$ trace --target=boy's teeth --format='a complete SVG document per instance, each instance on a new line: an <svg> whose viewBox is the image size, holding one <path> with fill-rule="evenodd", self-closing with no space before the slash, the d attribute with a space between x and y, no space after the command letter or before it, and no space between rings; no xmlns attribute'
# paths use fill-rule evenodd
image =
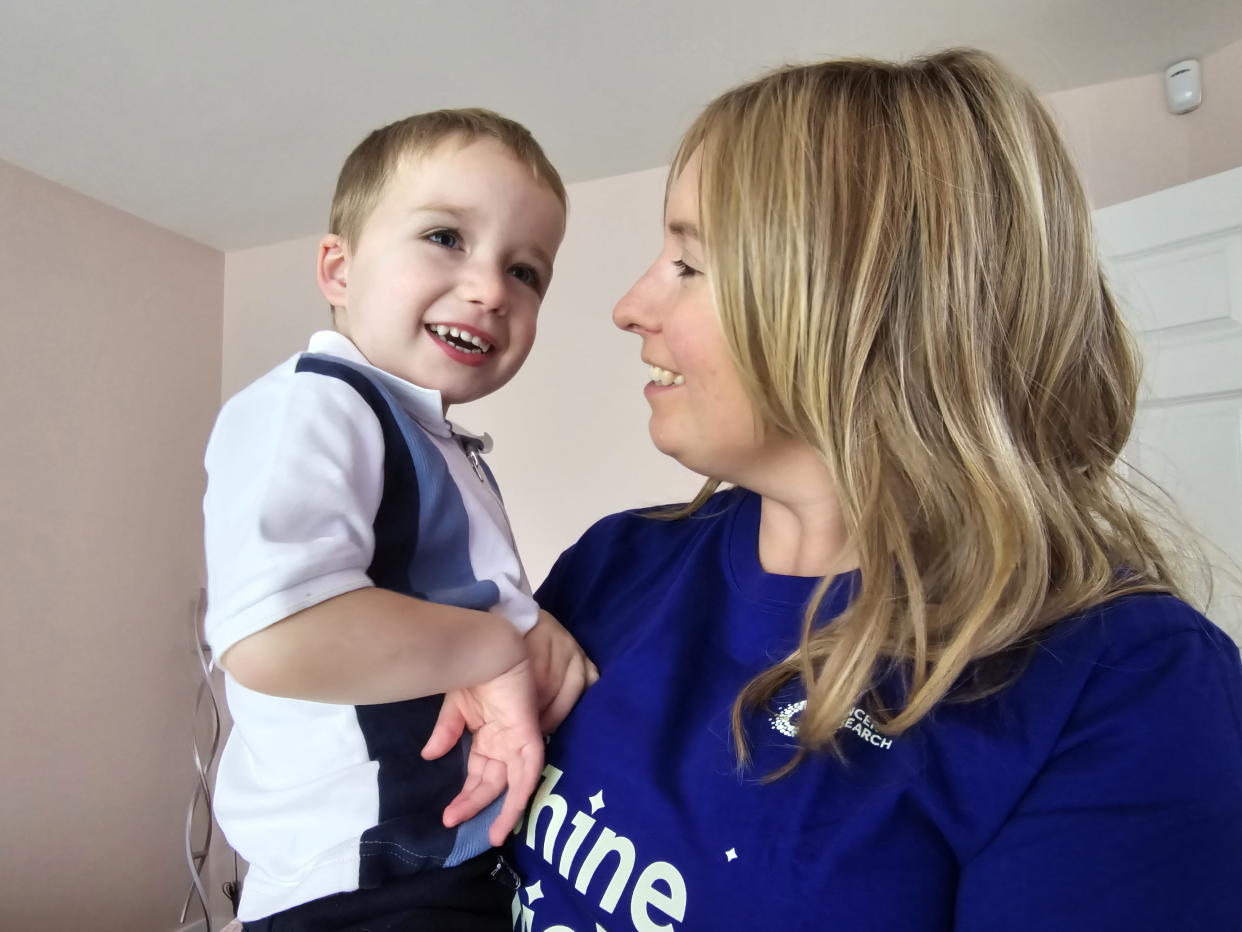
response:
<svg viewBox="0 0 1242 932"><path fill-rule="evenodd" d="M682 375L664 369L653 365L649 367L651 381L664 386L679 385L683 385L685 380Z"/></svg>
<svg viewBox="0 0 1242 932"><path fill-rule="evenodd" d="M428 325L428 329L442 339L453 338L463 343L473 345L480 353L488 353L492 348L492 344L482 338L463 330L445 325ZM463 352L473 353L475 350L466 349L460 346L455 347Z"/></svg>

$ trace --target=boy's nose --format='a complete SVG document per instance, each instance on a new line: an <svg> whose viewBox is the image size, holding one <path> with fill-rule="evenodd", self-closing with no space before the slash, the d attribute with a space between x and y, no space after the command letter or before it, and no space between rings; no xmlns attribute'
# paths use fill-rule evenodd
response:
<svg viewBox="0 0 1242 932"><path fill-rule="evenodd" d="M487 267L477 266L466 271L459 289L459 293L463 299L490 312L503 313L507 308L508 284L503 270Z"/></svg>

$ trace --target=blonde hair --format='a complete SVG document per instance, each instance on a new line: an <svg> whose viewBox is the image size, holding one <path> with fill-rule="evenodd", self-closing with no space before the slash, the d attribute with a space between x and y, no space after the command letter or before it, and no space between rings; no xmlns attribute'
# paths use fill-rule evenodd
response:
<svg viewBox="0 0 1242 932"><path fill-rule="evenodd" d="M340 172L330 211L329 232L341 236L349 250L354 250L364 224L381 197L385 187L403 160L424 155L445 141L453 140L464 144L480 139L493 139L505 146L519 162L528 167L536 178L554 193L564 207L567 203L567 195L560 176L530 132L519 123L482 108L466 108L428 112L412 116L372 131L348 156Z"/></svg>
<svg viewBox="0 0 1242 932"><path fill-rule="evenodd" d="M800 750L783 773L813 749L841 752L835 735L853 707L888 673L899 672L905 693L895 708L877 710L885 733L902 733L944 700L983 695L1014 674L1024 646L1057 620L1126 593L1176 590L1168 560L1115 468L1134 419L1139 362L1097 259L1087 199L1052 121L1032 91L982 51L952 50L902 64L850 59L784 69L726 93L709 105L684 138L670 177L701 151L700 219L714 301L737 369L763 423L808 443L822 458L834 480L861 574L848 608L828 625L818 615L830 579L821 580L806 611L800 648L748 684L734 706L734 730L740 761L746 761L743 711L766 705L788 680L801 678L808 700L800 722ZM713 480L680 515L693 513L719 484ZM981 679L990 659L1005 676Z"/></svg>

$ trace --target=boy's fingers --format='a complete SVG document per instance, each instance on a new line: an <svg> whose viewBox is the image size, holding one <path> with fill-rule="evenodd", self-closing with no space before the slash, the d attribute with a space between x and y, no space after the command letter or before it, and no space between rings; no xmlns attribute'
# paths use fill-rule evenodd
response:
<svg viewBox="0 0 1242 932"><path fill-rule="evenodd" d="M467 771L467 777L463 785L462 791L458 794L459 798L471 799L479 792L484 780L487 762L487 758L477 754L472 753L468 756Z"/></svg>
<svg viewBox="0 0 1242 932"><path fill-rule="evenodd" d="M421 751L422 758L429 760L441 757L454 747L461 736L466 724L465 719L456 704L446 699L441 709L435 727Z"/></svg>
<svg viewBox="0 0 1242 932"><path fill-rule="evenodd" d="M536 786L543 763L543 743L541 739L521 746L518 750L518 759L510 761L507 766L508 792L500 811L489 829L489 840L493 846L501 846L512 832L525 809L528 801Z"/></svg>
<svg viewBox="0 0 1242 932"><path fill-rule="evenodd" d="M475 816L494 801L505 788L505 768L499 761L480 757L478 766L471 775L463 789L445 809L444 822L447 827L452 827Z"/></svg>
<svg viewBox="0 0 1242 932"><path fill-rule="evenodd" d="M467 775L461 790L445 808L442 817L443 824L450 828L474 816L479 809L471 809L471 805L480 792L488 760L486 756L473 751L467 756Z"/></svg>

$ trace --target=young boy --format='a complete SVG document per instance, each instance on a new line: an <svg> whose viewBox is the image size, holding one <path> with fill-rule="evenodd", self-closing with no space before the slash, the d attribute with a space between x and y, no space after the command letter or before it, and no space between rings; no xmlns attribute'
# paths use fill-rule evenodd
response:
<svg viewBox="0 0 1242 932"><path fill-rule="evenodd" d="M208 445L205 532L209 595L207 638L223 669L234 726L218 768L214 811L231 844L250 864L238 913L248 932L369 928L456 930L508 928L513 875L490 849L512 830L542 768L542 732L560 722L595 672L574 642L532 599L493 479L479 456L490 444L445 420L446 409L498 390L516 373L529 351L565 222L565 188L527 130L487 110L421 114L375 131L349 156L342 170L318 260L318 286L333 309L335 331L315 333L308 348L255 382L224 405Z"/></svg>

